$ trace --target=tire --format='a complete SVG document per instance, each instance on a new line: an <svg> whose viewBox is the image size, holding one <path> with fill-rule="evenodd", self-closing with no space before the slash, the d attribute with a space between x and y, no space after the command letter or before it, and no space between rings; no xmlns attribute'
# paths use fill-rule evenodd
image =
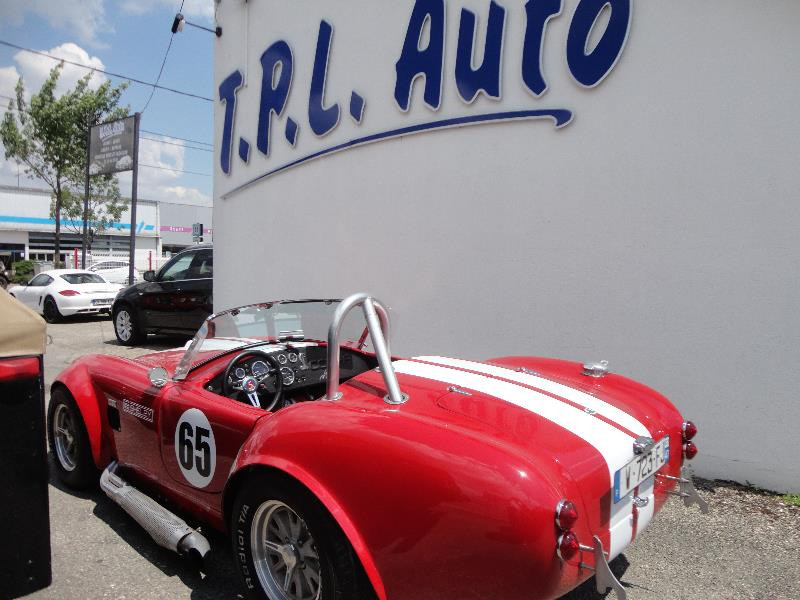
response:
<svg viewBox="0 0 800 600"><path fill-rule="evenodd" d="M43 307L43 314L44 318L47 323L57 323L63 318L54 299L49 296L44 300Z"/></svg>
<svg viewBox="0 0 800 600"><path fill-rule="evenodd" d="M133 346L140 342L145 338L145 334L141 331L136 317L129 305L125 304L116 309L112 314L115 334L119 343L128 346Z"/></svg>
<svg viewBox="0 0 800 600"><path fill-rule="evenodd" d="M85 489L97 484L99 475L93 459L88 435L80 411L71 395L63 388L55 388L52 392L49 405L47 426L50 450L53 455L57 477L67 486L76 489Z"/></svg>
<svg viewBox="0 0 800 600"><path fill-rule="evenodd" d="M317 499L299 484L291 480L271 481L256 476L244 484L234 502L230 527L237 569L248 598L262 600L367 600L375 597L357 558L343 532ZM287 592L284 587L287 571L293 562L295 575L290 579ZM268 550L263 542L265 537L274 545Z"/></svg>
<svg viewBox="0 0 800 600"><path fill-rule="evenodd" d="M0 276L0 288L5 289L7 289L9 282L4 276Z"/></svg>

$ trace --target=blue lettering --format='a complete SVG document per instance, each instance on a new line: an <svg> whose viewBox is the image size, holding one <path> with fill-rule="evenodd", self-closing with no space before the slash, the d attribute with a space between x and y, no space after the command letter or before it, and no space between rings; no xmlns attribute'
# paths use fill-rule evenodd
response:
<svg viewBox="0 0 800 600"><path fill-rule="evenodd" d="M332 130L338 124L340 112L339 106L336 102L328 108L324 107L325 88L332 33L332 26L323 19L320 24L317 43L309 98L308 111L309 122L312 130L317 136L323 136Z"/></svg>
<svg viewBox="0 0 800 600"><path fill-rule="evenodd" d="M269 155L270 149L270 133L272 114L281 117L288 98L292 79L293 67L293 61L291 49L286 42L281 40L271 45L262 55L260 59L262 70L262 81L258 124L257 147L264 155Z"/></svg>
<svg viewBox="0 0 800 600"><path fill-rule="evenodd" d="M547 85L542 72L542 58L546 27L549 20L559 15L562 8L562 0L529 0L525 6L527 21L524 40L522 63L522 77L526 86L535 96L539 96L546 91Z"/></svg>
<svg viewBox="0 0 800 600"><path fill-rule="evenodd" d="M483 91L491 98L500 99L500 69L506 10L491 0L482 65L474 70L472 64L474 52L476 18L474 13L466 9L462 9L460 22L455 73L457 88L462 99L468 103L473 102L479 92Z"/></svg>
<svg viewBox="0 0 800 600"><path fill-rule="evenodd" d="M396 64L396 81L394 97L399 107L404 111L408 110L413 83L418 76L425 76L424 102L434 111L440 107L441 96L444 43L445 13L444 0L417 0L411 15L401 55ZM421 38L427 22L429 30L429 39L426 48L420 48Z"/></svg>
<svg viewBox="0 0 800 600"><path fill-rule="evenodd" d="M220 101L225 103L225 111L222 136L220 148L220 164L222 171L226 174L230 174L231 164L231 156L233 129L236 105L236 92L241 87L243 79L241 72L236 70L223 80L219 87L219 97Z"/></svg>
<svg viewBox="0 0 800 600"><path fill-rule="evenodd" d="M602 81L615 65L624 47L626 41L631 19L631 0L582 0L575 11L570 27L567 40L567 59L570 71L575 80L583 86L592 87ZM586 53L590 35L600 15L608 5L611 11L608 25L596 47L590 53Z"/></svg>

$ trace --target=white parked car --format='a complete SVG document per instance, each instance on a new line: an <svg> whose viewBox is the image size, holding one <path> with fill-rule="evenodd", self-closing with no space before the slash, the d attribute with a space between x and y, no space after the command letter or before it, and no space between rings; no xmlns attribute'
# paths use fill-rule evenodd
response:
<svg viewBox="0 0 800 600"><path fill-rule="evenodd" d="M99 274L84 270L68 269L56 269L42 272L31 279L27 284L11 286L6 290L28 307L42 314L49 323L57 322L61 317L82 314L109 313L115 296L125 286L111 283Z"/></svg>
<svg viewBox="0 0 800 600"><path fill-rule="evenodd" d="M86 269L90 271L99 274L105 279L110 282L124 285L128 285L129 269L129 262L121 259L109 259L96 262ZM134 267L134 283L140 281L140 273Z"/></svg>

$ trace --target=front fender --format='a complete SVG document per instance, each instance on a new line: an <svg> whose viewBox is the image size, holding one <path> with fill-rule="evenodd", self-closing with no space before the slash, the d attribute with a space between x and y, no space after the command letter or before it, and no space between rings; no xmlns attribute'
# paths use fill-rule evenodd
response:
<svg viewBox="0 0 800 600"><path fill-rule="evenodd" d="M90 372L88 359L92 357L88 357L75 362L59 374L51 387L51 392L58 387L65 388L75 401L80 411L88 436L95 465L100 469L104 468L112 459L113 439L106 419L103 415L102 407L106 401L101 392L94 386Z"/></svg>

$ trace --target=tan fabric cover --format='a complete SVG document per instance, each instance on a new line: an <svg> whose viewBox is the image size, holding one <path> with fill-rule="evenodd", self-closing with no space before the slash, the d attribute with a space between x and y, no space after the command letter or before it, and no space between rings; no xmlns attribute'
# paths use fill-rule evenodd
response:
<svg viewBox="0 0 800 600"><path fill-rule="evenodd" d="M10 295L0 287L0 357L11 357L44 354L46 342L46 323L42 318Z"/></svg>

